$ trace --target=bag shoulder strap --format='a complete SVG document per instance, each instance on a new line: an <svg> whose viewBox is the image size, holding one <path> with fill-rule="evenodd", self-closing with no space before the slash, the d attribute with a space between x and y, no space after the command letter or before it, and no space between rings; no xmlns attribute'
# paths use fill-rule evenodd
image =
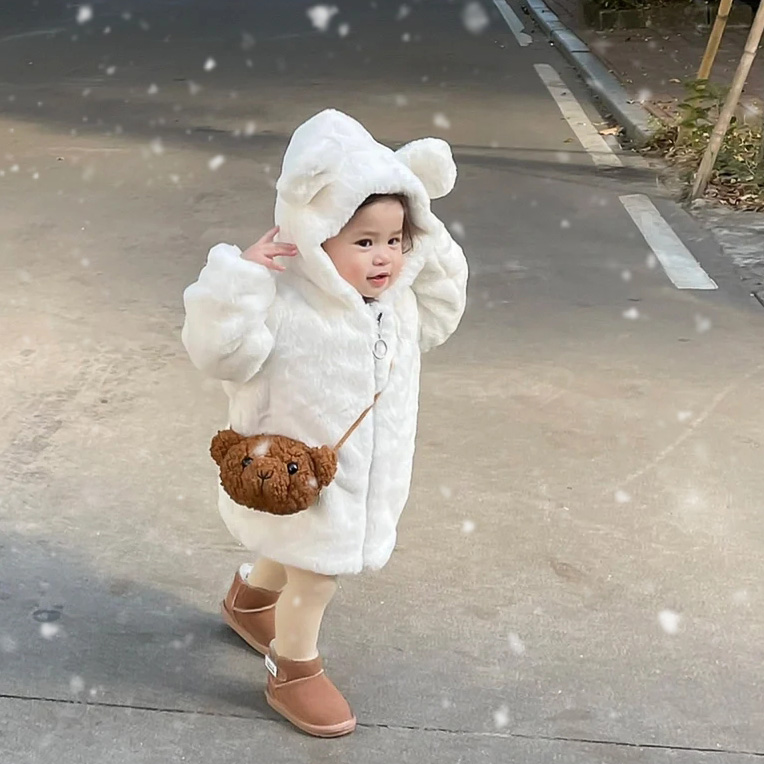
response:
<svg viewBox="0 0 764 764"><path fill-rule="evenodd" d="M340 440L334 447L334 451L338 451L353 433L360 425L375 405L382 392L375 393L375 395L373 403L365 409L362 413L345 433Z"/></svg>

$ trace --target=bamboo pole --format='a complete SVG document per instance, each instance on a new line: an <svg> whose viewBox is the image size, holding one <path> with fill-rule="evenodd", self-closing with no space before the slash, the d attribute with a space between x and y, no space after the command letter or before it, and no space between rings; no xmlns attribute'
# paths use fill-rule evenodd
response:
<svg viewBox="0 0 764 764"><path fill-rule="evenodd" d="M733 0L721 0L717 11L717 15L697 74L697 80L706 80L709 78L731 10Z"/></svg>
<svg viewBox="0 0 764 764"><path fill-rule="evenodd" d="M764 1L759 7L749 32L744 51L734 75L731 88L715 126L712 132L711 137L695 177L690 199L695 199L703 195L714 167L721 146L738 103L764 31Z"/></svg>

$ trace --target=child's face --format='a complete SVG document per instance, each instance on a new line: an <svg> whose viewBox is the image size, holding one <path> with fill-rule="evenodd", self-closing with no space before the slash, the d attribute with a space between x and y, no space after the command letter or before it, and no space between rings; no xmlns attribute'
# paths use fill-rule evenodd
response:
<svg viewBox="0 0 764 764"><path fill-rule="evenodd" d="M382 199L360 208L337 236L327 240L322 246L334 264L339 274L363 296L369 298L376 298L392 285L399 276L403 263L402 241L404 210L401 202L395 199Z"/></svg>

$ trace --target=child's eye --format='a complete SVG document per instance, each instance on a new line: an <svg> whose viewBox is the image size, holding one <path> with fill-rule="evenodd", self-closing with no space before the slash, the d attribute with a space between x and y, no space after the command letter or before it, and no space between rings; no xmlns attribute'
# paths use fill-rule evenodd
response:
<svg viewBox="0 0 764 764"><path fill-rule="evenodd" d="M359 246L366 248L372 246L372 242L371 239L366 238L366 239L359 240L359 241L355 243Z"/></svg>
<svg viewBox="0 0 764 764"><path fill-rule="evenodd" d="M398 237L394 237L389 240L388 244L392 246L396 246L401 243L401 239Z"/></svg>

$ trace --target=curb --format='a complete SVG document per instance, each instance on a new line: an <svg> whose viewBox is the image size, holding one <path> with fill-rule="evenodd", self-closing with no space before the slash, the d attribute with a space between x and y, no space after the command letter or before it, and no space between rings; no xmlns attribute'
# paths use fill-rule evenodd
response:
<svg viewBox="0 0 764 764"><path fill-rule="evenodd" d="M630 97L616 77L610 72L584 42L563 24L542 0L524 0L531 15L537 23L560 50L568 61L579 71L588 86L606 106L631 140L638 146L642 146L649 141L655 131L650 114Z"/></svg>

